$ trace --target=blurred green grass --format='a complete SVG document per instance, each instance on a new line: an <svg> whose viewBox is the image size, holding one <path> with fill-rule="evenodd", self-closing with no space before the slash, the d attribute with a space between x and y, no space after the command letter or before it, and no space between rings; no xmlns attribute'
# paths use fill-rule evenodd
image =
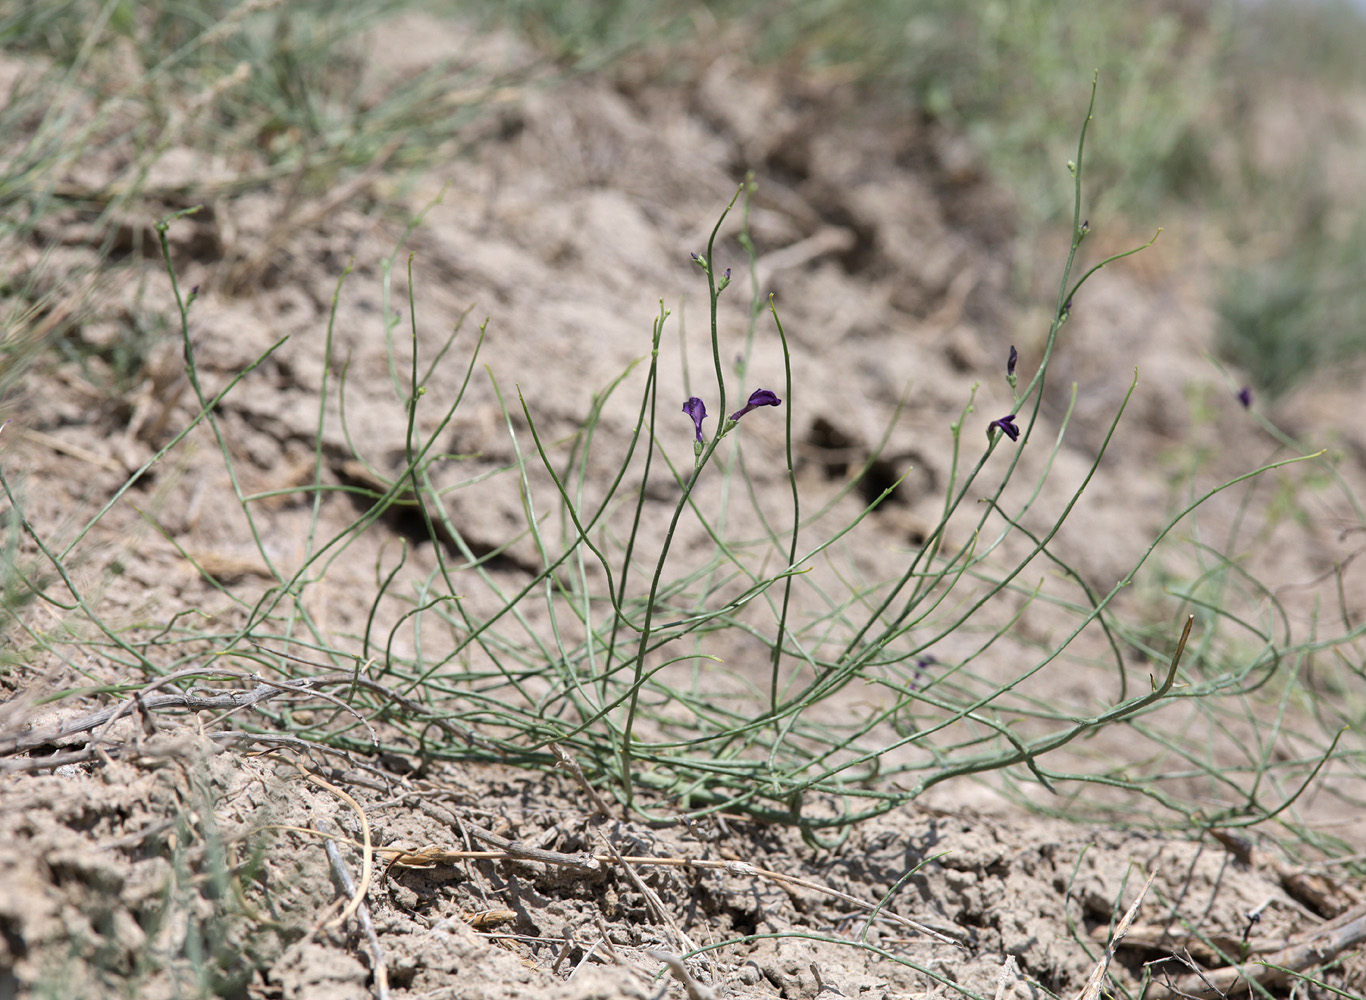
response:
<svg viewBox="0 0 1366 1000"><path fill-rule="evenodd" d="M174 142L238 164L240 185L289 184L302 193L324 191L380 159L419 171L489 109L478 47L377 91L364 82L367 38L382 39L390 19L415 10L511 30L530 42L552 68L520 66L522 81L646 62L656 78L687 80L721 53L786 71L816 74L965 136L992 177L1013 195L1020 291L1030 287L1040 234L1065 226L1070 196L1058 173L1069 157L1072 121L1098 71L1105 108L1095 124L1088 210L1127 233L1194 216L1215 235L1222 356L1245 369L1253 386L1274 398L1314 371L1362 356L1366 291L1359 279L1366 230L1364 170L1326 170L1326 148L1349 161L1366 143L1351 101L1366 93L1366 20L1346 2L1146 0L1078 9L1059 0L1000 0L969 5L947 0L760 0L668 6L642 0L356 0L343 3L214 0L194 5L62 0L9 5L0 15L0 44L11 59L30 59L0 110L0 133L8 137L0 179L0 255L56 214L73 212L95 222L92 238L104 261L120 214L138 199L149 165ZM50 299L55 281L13 265L6 267L5 368L29 357L20 328L59 336L81 311ZM1307 135L1267 135L1267 111L1302 93L1318 97L1320 129ZM101 191L76 191L68 181L72 165L116 154L123 166ZM456 89L476 96L457 106L444 98ZM63 308L70 314L62 324L40 322Z"/></svg>
<svg viewBox="0 0 1366 1000"><path fill-rule="evenodd" d="M470 127L500 106L489 94L506 83L506 66L490 67L475 44L406 73L368 73L374 42L395 17L419 5L391 0L356 0L347 3L210 0L192 5L121 0L60 0L0 6L0 258L1 325L0 390L7 389L37 354L65 338L66 353L110 353L116 373L114 393L140 376L124 362L139 355L145 335L125 308L106 315L109 286L124 267L156 252L148 224L169 210L217 200L230 215L233 196L268 189L287 195L275 225L287 229L305 200L340 190L349 178L383 167L399 183L479 133ZM105 335L99 351L82 342L79 329L94 317L122 327L126 346ZM170 153L188 153L193 168L153 173ZM514 75L519 81L536 71L520 65ZM249 278L225 278L240 291Z"/></svg>

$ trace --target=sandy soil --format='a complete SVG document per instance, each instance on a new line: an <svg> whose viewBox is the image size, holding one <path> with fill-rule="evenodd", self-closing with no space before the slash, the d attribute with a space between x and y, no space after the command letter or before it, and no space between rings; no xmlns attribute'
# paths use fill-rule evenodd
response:
<svg viewBox="0 0 1366 1000"><path fill-rule="evenodd" d="M955 781L822 847L787 827L729 815L683 824L604 814L569 774L348 754L237 733L234 710L143 708L72 732L70 721L127 701L106 692L44 706L47 691L144 682L115 656L58 642L5 666L0 724L9 769L0 772L0 996L474 997L759 996L1072 996L1084 987L1117 920L1158 873L1108 971L1130 986L1155 961L1150 998L1204 988L1191 969L1221 969L1246 949L1284 963L1296 938L1362 912L1363 887L1278 852L1275 832L1222 841L1143 833L1146 815L1105 829L1039 817L1002 783ZM866 525L848 560L869 577L890 576L928 524L948 474L948 427L979 383L972 438L1012 404L1001 373L1011 343L1032 376L1048 315L1011 289L1012 206L954 134L862 106L836 83L754 70L717 55L687 84L660 82L643 70L510 95L494 126L414 186L384 172L322 195L213 184L222 167L177 147L156 166L146 218L131 220L107 292L118 308L80 326L85 362L46 357L27 378L3 439L3 465L38 533L62 544L196 412L148 219L201 201L206 207L169 231L182 288L198 287L191 329L205 393L217 392L284 336L289 338L217 408L244 495L307 484L320 434L327 481L355 485L400 469L407 416L394 394L384 332L383 260L395 259L388 306L402 315L395 363L404 367L410 251L423 357L431 357L471 308L451 357L425 384L434 401L459 393L477 320L491 316L482 358L506 394L521 390L546 440L560 440L580 424L593 394L644 353L661 298L674 313L660 363L670 402L708 383L704 286L691 259L747 169L760 184L752 219L761 289L773 292L793 346L793 416L802 486L814 504L833 497L874 448L896 403L908 399L877 469L908 478ZM1098 475L1057 542L1084 579L1106 591L1128 572L1162 524L1189 497L1278 455L1213 363L1205 265L1179 228L1139 258L1107 269L1075 305L1049 387L1038 440L1051 441L1078 385L1071 425L1037 508L1056 513L1077 488L1138 368L1139 385ZM201 427L128 492L88 536L75 570L108 622L152 630L195 608L230 628L275 580L260 552L289 567L303 560L313 503L299 492L259 504L260 546L251 538L215 440ZM1277 485L1304 486L1290 472L1258 494L1216 498L1188 528L1218 546L1244 511L1243 565L1276 588L1298 629L1325 597L1311 585L1336 565L1349 618L1366 610L1352 511L1327 487L1278 516ZM1337 448L1340 476L1366 497L1366 418L1352 382L1326 377L1279 404L1274 417L1310 444ZM385 524L361 537L310 592L314 625L339 643L359 635L376 599L376 567L397 547L403 525ZM508 463L513 449L489 378L478 374L446 434L462 480ZM492 551L521 521L517 485L505 477L449 509L471 544ZM760 494L784 490L781 421L745 422L746 461ZM1094 707L1110 682L1071 669L1036 679L1033 696ZM149 330L135 382L110 394L117 373L98 349L132 325ZM1171 621L1176 607L1159 585L1183 570L1179 551L1126 599L1135 616ZM1301 815L1351 841L1357 791L1313 798ZM1062 626L1040 610L982 668L1002 671ZM762 324L743 384L781 385L782 357L771 326ZM383 49L418 61L456 28L415 19ZM1349 996L1366 988L1366 964L1357 944L1325 975ZM83 254L82 220L55 215L39 237ZM629 432L634 402L613 398L599 434L619 444ZM527 539L505 551L494 574L513 582L538 558ZM1147 238L1093 224L1092 260ZM333 497L320 508L323 537L355 519L355 504ZM1076 760L1125 759L1127 735L1099 736ZM740 294L724 300L723 326L739 351L746 308ZM323 352L333 295L347 262L355 261L337 304L331 369ZM744 266L732 225L720 245L717 266ZM431 544L412 547L413 579L436 567ZM690 456L691 426L677 414L673 455ZM857 491L836 503L833 518L853 516L865 501ZM369 887L364 912L340 911L361 880ZM54 612L39 605L31 628L52 635ZM695 530L677 542L681 560L707 540ZM377 614L392 623L407 606L386 597ZM722 650L742 676L752 649ZM300 702L301 727L332 709ZM832 711L857 711L866 693L849 693ZM668 957L687 954L686 975L670 977ZM423 217L397 251L407 218ZM337 401L345 368L346 428Z"/></svg>

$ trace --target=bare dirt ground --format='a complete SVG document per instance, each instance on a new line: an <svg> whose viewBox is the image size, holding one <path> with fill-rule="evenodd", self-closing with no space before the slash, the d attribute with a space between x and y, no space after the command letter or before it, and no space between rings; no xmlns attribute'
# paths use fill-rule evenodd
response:
<svg viewBox="0 0 1366 1000"><path fill-rule="evenodd" d="M730 816L672 825L603 814L568 774L331 754L231 737L234 713L205 710L185 718L144 710L99 733L108 755L57 767L21 763L87 748L90 731L46 738L52 724L123 702L108 695L39 705L45 691L130 681L96 657L65 663L56 654L5 667L3 733L33 742L0 779L0 996L465 997L872 997L1077 995L1149 872L1158 874L1109 972L1132 986L1146 961L1163 960L1148 998L1227 985L1190 978L1192 968L1222 969L1248 948L1284 965L1329 939L1300 940L1342 914L1359 916L1366 891L1279 856L1273 836L1248 845L1080 826L1027 813L990 784L955 782L822 848L788 828ZM332 482L355 482L357 452L384 474L401 466L406 414L394 400L383 334L381 260L395 255L391 307L406 315L409 251L424 350L431 356L467 309L492 317L483 357L505 391L518 386L550 440L579 426L591 395L643 353L662 297L693 343L686 363L672 334L661 367L686 399L681 370L705 385L704 289L691 259L747 169L760 184L752 222L761 288L773 291L792 340L800 481L813 497L830 497L873 447L909 384L908 406L884 451L890 469L914 471L870 524L856 556L868 575L892 574L946 480L947 429L978 382L977 423L1009 410L1001 370L1012 342L1029 367L1048 324L1011 294L1011 205L955 135L860 106L834 82L755 71L719 55L683 86L640 72L512 94L488 134L411 188L381 171L339 192L303 193L215 184L232 169L173 148L147 181L156 204L128 226L112 296L150 334L138 381L112 396L113 365L94 348L81 361L46 358L27 376L0 448L35 530L63 542L193 415L167 283L148 224L160 214L203 202L169 231L182 288L198 287L191 323L201 378L213 393L284 336L291 338L218 407L245 494L299 487L312 470L328 315L341 271L354 260L336 311L334 358L346 358L349 441L334 409L324 419L321 448ZM1134 262L1108 269L1075 307L1045 407L1054 428L1079 385L1071 432L1039 507L1058 509L1083 475L1137 366L1141 382L1105 463L1060 539L1082 575L1108 588L1127 571L1196 477L1204 489L1275 455L1206 356L1213 338L1201 263L1178 229ZM188 608L230 621L271 583L211 436L196 431L99 522L77 572L110 622L167 624ZM1300 586L1351 560L1341 507L1328 495L1310 517L1271 518L1272 490L1255 499L1248 569L1281 587L1294 614L1314 605ZM1342 451L1341 474L1366 497L1366 421L1358 387L1325 379L1282 402L1274 415L1294 433ZM369 533L330 570L309 611L329 636L357 636L372 605L377 565L399 536ZM507 463L511 450L489 379L477 377L449 432L451 453L478 454L462 477ZM491 550L521 517L516 488L451 502L465 535ZM312 503L294 496L263 507L261 544L285 565L300 558ZM780 423L746 418L747 463L760 488L782 489ZM418 59L453 28L418 20L384 48ZM1366 964L1357 946L1326 977L1348 997L1366 989ZM1098 695L1085 679L1066 673L1038 680L1040 695L1083 702ZM781 381L776 338L762 334L747 377L756 385ZM75 255L83 251L76 211L38 234ZM427 394L449 399L464 376L467 354L434 371ZM1350 836L1351 798L1326 796L1314 818ZM321 508L324 533L351 523L355 506L331 498ZM1093 221L1096 258L1134 241ZM116 336L117 324L90 321L76 334L91 349ZM1343 575L1346 608L1366 609L1360 572ZM625 435L631 411L608 408L601 434ZM497 570L512 580L534 553L514 547ZM1233 501L1204 515L1206 532L1226 532ZM362 879L369 884L365 914L341 910ZM681 982L661 955L695 954ZM433 553L416 546L414 573L431 572ZM1087 753L1123 756L1123 735ZM739 295L722 321L744 328ZM687 452L692 428L677 415L678 445ZM406 218L423 218L396 254ZM1042 642L1055 622L1025 622Z"/></svg>

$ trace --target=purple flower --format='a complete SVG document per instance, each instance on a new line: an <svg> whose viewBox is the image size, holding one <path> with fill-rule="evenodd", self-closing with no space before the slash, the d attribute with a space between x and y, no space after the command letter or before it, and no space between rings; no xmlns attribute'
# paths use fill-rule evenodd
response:
<svg viewBox="0 0 1366 1000"><path fill-rule="evenodd" d="M1011 345L1008 358L1007 369L1007 376L1014 376L1018 360L1018 353L1015 346Z"/></svg>
<svg viewBox="0 0 1366 1000"><path fill-rule="evenodd" d="M1013 441L1018 440L1020 433L1020 428L1015 425L1016 414L1010 414L1006 416L993 421L988 426L988 435L990 436L992 428L997 428Z"/></svg>
<svg viewBox="0 0 1366 1000"><path fill-rule="evenodd" d="M1252 389L1248 386L1244 386L1236 393L1236 397L1244 408L1250 407L1253 398Z"/></svg>
<svg viewBox="0 0 1366 1000"><path fill-rule="evenodd" d="M772 390L762 389L757 389L750 396L746 405L729 417L730 421L738 421L743 415L751 410L761 406L779 406L781 401Z"/></svg>
<svg viewBox="0 0 1366 1000"><path fill-rule="evenodd" d="M931 654L927 654L917 658L913 666L913 670L909 686L913 690L919 690L926 671L927 667L937 664L937 658Z"/></svg>
<svg viewBox="0 0 1366 1000"><path fill-rule="evenodd" d="M696 440L699 444L703 442L703 435L702 424L707 415L703 401L697 397L690 397L685 403L682 409L692 418L696 429Z"/></svg>

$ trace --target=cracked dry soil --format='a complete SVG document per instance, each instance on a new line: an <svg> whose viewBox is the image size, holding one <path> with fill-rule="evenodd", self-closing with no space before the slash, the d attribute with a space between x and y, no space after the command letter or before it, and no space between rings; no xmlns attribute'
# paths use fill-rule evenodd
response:
<svg viewBox="0 0 1366 1000"><path fill-rule="evenodd" d="M1133 983L1146 962L1161 961L1150 999L1249 948L1270 955L1362 905L1363 889L1279 860L1272 840L1194 840L1038 818L983 784L948 782L917 803L817 845L790 828L723 814L690 824L604 816L571 777L500 766L432 765L416 753L370 759L239 733L233 711L135 712L99 730L100 756L0 775L0 996L319 998L560 998L694 996L819 998L1077 995L1149 872L1158 874L1110 972ZM994 380L1021 315L1010 294L1010 205L953 134L853 105L838 86L742 67L721 54L685 85L591 77L519 96L475 145L405 192L381 172L323 213L272 188L214 189L195 150L170 149L149 179L150 211L129 233L186 204L206 205L169 232L182 287L200 286L191 327L202 379L218 388L284 336L290 337L217 411L248 494L307 484L317 445L332 482L357 485L401 465L405 414L393 405L382 327L379 261L393 253L405 216L427 209L410 238L418 312L433 351L468 308L492 316L485 359L506 386L516 382L552 439L578 425L590 395L641 354L659 299L684 304L691 329L705 312L690 259L746 169L760 181L753 221L761 285L775 293L793 341L802 485L826 498L868 457L908 383L916 388L873 473L873 496L911 466L856 557L869 574L886 573L929 524L925 511L946 479L943 431L974 383ZM1212 323L1174 240L1133 269L1109 271L1071 322L1045 418L1058 421L1073 377L1084 386L1048 504L1064 499L1135 364L1148 373L1110 458L1061 541L1089 579L1114 580L1143 548L1173 488L1160 457L1191 432L1195 399L1220 401L1202 434L1234 442L1239 411L1214 373L1189 364L1210 343ZM189 608L232 619L273 581L246 529L212 439L196 433L100 521L81 571L109 621L167 623ZM111 398L74 361L41 363L28 375L2 460L23 476L25 513L41 535L81 523L193 415L173 331L150 343L142 381ZM104 694L41 709L31 696L59 687L132 680L93 655L84 663L32 660L4 672L4 733L36 734L120 700ZM396 521L363 539L315 590L310 612L327 635L357 635L374 600L376 562L413 527ZM511 453L490 384L476 380L445 443L470 477L508 462ZM1255 559L1283 580L1308 580L1342 557L1345 542L1331 520L1270 534ZM1305 430L1340 407L1335 429L1356 460L1343 473L1361 487L1366 428L1358 396L1324 385L1284 402L1279 416ZM516 491L451 495L451 515L478 552L497 551L521 517ZM338 276L354 260L337 310L335 357L346 357L350 438L330 412L319 439L320 348ZM173 315L167 279L150 252L124 260L113 298L128 316ZM288 564L309 528L312 507L296 495L261 504L265 550ZM781 432L757 419L745 428L757 488L781 488ZM366 833L373 848L364 927L328 854L326 835L353 886L366 876ZM88 730L38 740L15 762L88 749ZM1361 995L1366 969L1357 945L1328 977L1346 995ZM538 556L523 540L490 565L499 580L519 580ZM80 218L55 215L40 236L81 254ZM444 399L458 389L464 361L434 370L427 392ZM1058 676L1040 691L1067 700L1095 695L1078 676ZM115 324L93 320L72 334L94 349L115 334ZM448 24L409 21L413 39L459 35ZM1231 447L1208 457L1211 474L1243 468ZM356 510L328 500L322 526L345 526ZM601 434L624 436L630 412L608 409ZM690 986L669 976L662 955L686 955ZM766 341L752 363L770 379L781 361ZM1355 607L1366 607L1359 573L1344 579ZM416 568L430 571L432 546L412 545ZM998 385L978 399L984 411L1004 402ZM406 284L396 267L393 302L406 303ZM1123 755L1122 734L1092 752ZM744 323L740 304L729 302L728 328Z"/></svg>

